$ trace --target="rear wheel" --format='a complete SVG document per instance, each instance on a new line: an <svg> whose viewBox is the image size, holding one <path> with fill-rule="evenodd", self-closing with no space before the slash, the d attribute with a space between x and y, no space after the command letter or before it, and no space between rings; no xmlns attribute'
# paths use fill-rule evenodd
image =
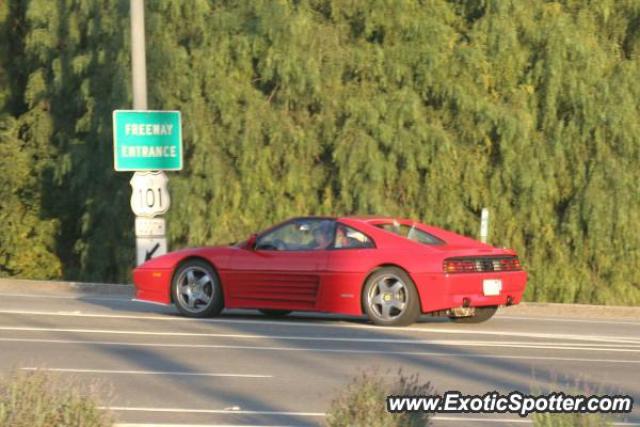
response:
<svg viewBox="0 0 640 427"><path fill-rule="evenodd" d="M291 310L271 309L260 309L259 311L263 314L267 316L274 317L282 317L287 315L291 313L292 312Z"/></svg>
<svg viewBox="0 0 640 427"><path fill-rule="evenodd" d="M201 318L215 316L219 314L224 306L222 290L218 276L210 264L202 260L190 260L181 265L174 275L171 289L173 300L179 312L189 317Z"/></svg>
<svg viewBox="0 0 640 427"><path fill-rule="evenodd" d="M498 306L487 306L485 307L475 307L475 312L473 316L460 317L450 316L451 320L457 323L479 323L484 322L488 320L497 312Z"/></svg>
<svg viewBox="0 0 640 427"><path fill-rule="evenodd" d="M396 267L386 267L378 269L368 278L365 284L362 295L364 308L371 321L377 325L388 326L404 326L415 322L420 314L420 308L417 291L413 282L406 272Z"/></svg>

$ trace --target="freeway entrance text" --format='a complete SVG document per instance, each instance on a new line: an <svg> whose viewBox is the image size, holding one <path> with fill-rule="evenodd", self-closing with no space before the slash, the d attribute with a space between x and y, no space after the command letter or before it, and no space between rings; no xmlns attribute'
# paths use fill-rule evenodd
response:
<svg viewBox="0 0 640 427"><path fill-rule="evenodd" d="M169 170L181 170L183 166L181 128L181 117L179 111L151 111L115 110L113 114L114 138L114 167L116 171L146 171Z"/></svg>

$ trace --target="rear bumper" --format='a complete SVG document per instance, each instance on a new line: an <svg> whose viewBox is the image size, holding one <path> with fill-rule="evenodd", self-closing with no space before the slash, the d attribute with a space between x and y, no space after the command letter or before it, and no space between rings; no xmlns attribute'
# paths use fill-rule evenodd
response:
<svg viewBox="0 0 640 427"><path fill-rule="evenodd" d="M150 269L142 268L138 268L133 271L133 280L135 287L135 299L164 304L171 304L170 291L170 286L172 273L173 269L160 269L156 268Z"/></svg>
<svg viewBox="0 0 640 427"><path fill-rule="evenodd" d="M473 307L499 305L506 305L509 301L513 304L518 304L521 300L526 287L527 275L526 271L516 271L512 272L488 273L433 274L423 274L415 278L419 291L423 313L448 309L462 306L467 302L469 306ZM499 295L491 296L485 296L483 292L483 282L487 279L498 279L502 281L502 290Z"/></svg>

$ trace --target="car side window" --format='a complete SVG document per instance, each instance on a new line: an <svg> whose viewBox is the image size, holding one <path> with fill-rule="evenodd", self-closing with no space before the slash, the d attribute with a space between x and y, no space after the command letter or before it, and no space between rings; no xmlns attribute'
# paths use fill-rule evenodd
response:
<svg viewBox="0 0 640 427"><path fill-rule="evenodd" d="M287 223L259 237L256 242L255 250L295 251L318 250L328 249L333 241L335 229L335 221L327 219L299 219Z"/></svg>
<svg viewBox="0 0 640 427"><path fill-rule="evenodd" d="M419 229L415 225L411 226L406 224L388 223L383 223L381 224L376 224L377 227L414 241L428 245L442 245L446 243L437 237Z"/></svg>
<svg viewBox="0 0 640 427"><path fill-rule="evenodd" d="M372 248L375 247L373 241L363 233L355 229L339 223L336 228L336 233L334 247L336 249Z"/></svg>

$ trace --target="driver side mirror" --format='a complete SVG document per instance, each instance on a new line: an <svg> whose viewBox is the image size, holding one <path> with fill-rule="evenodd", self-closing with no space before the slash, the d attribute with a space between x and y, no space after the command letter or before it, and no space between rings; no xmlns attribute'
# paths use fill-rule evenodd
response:
<svg viewBox="0 0 640 427"><path fill-rule="evenodd" d="M255 248L256 243L257 239L257 234L252 234L247 240L245 243L244 248L245 249L250 250L254 250Z"/></svg>

